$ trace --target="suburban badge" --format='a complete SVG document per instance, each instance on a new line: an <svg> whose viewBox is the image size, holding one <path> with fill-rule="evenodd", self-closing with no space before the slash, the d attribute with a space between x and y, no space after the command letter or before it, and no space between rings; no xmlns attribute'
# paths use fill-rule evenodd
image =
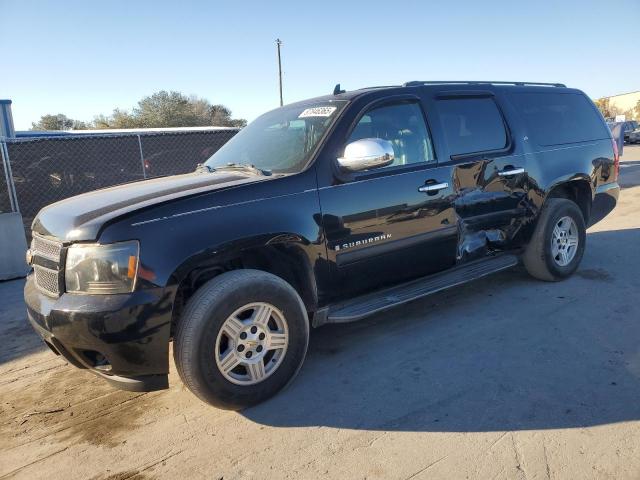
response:
<svg viewBox="0 0 640 480"><path fill-rule="evenodd" d="M384 240L391 238L392 234L383 234L380 235L364 239L345 243L335 246L334 249L336 251L352 248L369 244Z"/></svg>

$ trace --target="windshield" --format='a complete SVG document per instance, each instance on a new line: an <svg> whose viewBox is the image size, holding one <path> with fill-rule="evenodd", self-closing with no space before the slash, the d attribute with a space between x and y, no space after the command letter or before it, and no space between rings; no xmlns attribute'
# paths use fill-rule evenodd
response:
<svg viewBox="0 0 640 480"><path fill-rule="evenodd" d="M259 117L237 134L205 162L206 166L214 169L234 164L252 165L258 169L275 173L294 173L303 169L321 138L347 103L346 101L333 101L299 106L283 107L267 113Z"/></svg>

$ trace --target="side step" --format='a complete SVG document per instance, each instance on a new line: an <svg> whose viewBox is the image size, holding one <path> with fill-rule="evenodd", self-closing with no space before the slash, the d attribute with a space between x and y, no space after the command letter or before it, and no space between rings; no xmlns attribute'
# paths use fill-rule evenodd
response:
<svg viewBox="0 0 640 480"><path fill-rule="evenodd" d="M364 295L329 307L326 320L321 323L341 323L354 321L382 311L437 292L478 279L493 273L513 267L518 264L518 258L514 255L504 254L499 256L473 261L447 271L435 274L389 288Z"/></svg>

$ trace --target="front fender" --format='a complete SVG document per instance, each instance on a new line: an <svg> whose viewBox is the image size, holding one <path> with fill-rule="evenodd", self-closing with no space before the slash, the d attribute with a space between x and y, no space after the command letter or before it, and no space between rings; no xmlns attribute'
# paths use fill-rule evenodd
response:
<svg viewBox="0 0 640 480"><path fill-rule="evenodd" d="M179 202L170 203L156 209L131 216L105 228L100 240L105 242L138 239L140 243L139 287L173 285L183 279L195 266L213 264L229 258L245 250L276 243L283 243L285 239L296 244L314 269L326 259L326 252L320 221L320 210L314 175L311 189L301 178L286 178L281 182L265 182L238 190L231 189L216 194Z"/></svg>
<svg viewBox="0 0 640 480"><path fill-rule="evenodd" d="M194 269L201 269L227 263L233 260L245 257L253 252L260 251L269 246L281 245L285 246L294 247L299 251L303 252L310 248L311 244L310 240L302 237L294 233L283 232L272 234L264 234L251 237L238 238L219 245L211 246L202 251L196 252L176 267L170 277L170 283L179 283L185 279Z"/></svg>

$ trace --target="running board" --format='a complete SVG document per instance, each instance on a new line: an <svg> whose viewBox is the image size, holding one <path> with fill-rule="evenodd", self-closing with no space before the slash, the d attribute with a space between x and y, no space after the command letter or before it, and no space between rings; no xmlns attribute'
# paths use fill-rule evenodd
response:
<svg viewBox="0 0 640 480"><path fill-rule="evenodd" d="M473 261L443 272L438 273L389 288L370 293L329 307L324 316L319 311L314 326L318 326L325 323L341 323L355 321L368 316L437 292L481 278L490 274L510 268L518 264L518 258L514 255L504 254L499 256Z"/></svg>

